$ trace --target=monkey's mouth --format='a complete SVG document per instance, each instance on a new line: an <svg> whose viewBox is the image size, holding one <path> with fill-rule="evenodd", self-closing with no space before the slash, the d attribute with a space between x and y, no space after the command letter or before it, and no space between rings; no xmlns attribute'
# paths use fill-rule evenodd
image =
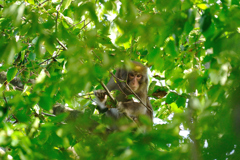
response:
<svg viewBox="0 0 240 160"><path fill-rule="evenodd" d="M130 88L134 91L136 91L138 88L138 86L131 86Z"/></svg>

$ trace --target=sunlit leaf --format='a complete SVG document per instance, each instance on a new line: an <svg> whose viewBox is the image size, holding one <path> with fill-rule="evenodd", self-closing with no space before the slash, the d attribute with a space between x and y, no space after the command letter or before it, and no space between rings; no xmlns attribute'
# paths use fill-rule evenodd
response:
<svg viewBox="0 0 240 160"><path fill-rule="evenodd" d="M209 8L208 4L202 3L198 4L197 3L197 7L203 10L207 10L205 9Z"/></svg>
<svg viewBox="0 0 240 160"><path fill-rule="evenodd" d="M33 4L34 4L34 0L27 0L28 3Z"/></svg>

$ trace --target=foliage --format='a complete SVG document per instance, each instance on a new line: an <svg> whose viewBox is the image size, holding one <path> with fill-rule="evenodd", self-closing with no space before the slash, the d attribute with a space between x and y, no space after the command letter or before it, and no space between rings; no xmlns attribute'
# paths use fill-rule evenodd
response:
<svg viewBox="0 0 240 160"><path fill-rule="evenodd" d="M0 78L1 82L0 95L0 146L6 149L6 153L0 155L4 159L11 157L15 159L70 159L75 157L66 149L73 146L77 154L82 159L230 159L240 159L240 147L239 136L240 130L239 117L240 113L239 102L239 75L240 67L239 63L240 19L240 4L238 0L146 0L118 1L90 0L86 1L76 0L27 0L23 1L7 0L0 0L0 29L1 70ZM144 133L137 130L133 132L129 129L120 132L106 133L106 124L102 121L102 116L95 109L93 90L102 88L99 82L107 83L111 71L129 60L135 60L147 65L151 70L149 93L155 116L155 123L151 131ZM48 116L42 113L51 113L55 104L61 104L80 111L76 115L77 119L66 124L62 123L67 115L62 113L55 117ZM183 136L182 132L190 132Z"/></svg>

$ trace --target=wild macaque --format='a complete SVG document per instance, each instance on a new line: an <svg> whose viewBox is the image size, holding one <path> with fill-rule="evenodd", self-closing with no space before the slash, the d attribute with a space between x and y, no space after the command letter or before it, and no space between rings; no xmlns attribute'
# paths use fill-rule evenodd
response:
<svg viewBox="0 0 240 160"><path fill-rule="evenodd" d="M108 90L110 91L115 90L119 90L120 92L116 97L116 99L117 103L116 108L107 108L105 104L107 97L106 91L104 90L98 90L94 92L96 97L97 97L98 101L100 101L99 105L101 109L106 111L106 115L107 115L115 119L119 119L121 117L125 115L125 116L129 117L136 122L138 122L139 118L139 116L143 115L148 116L152 123L153 118L153 114L152 107L148 98L147 93L148 80L147 73L147 67L138 62L132 61L130 67L126 67L119 69L117 69L116 73L111 78L107 85ZM133 99L129 99L129 95L134 95L134 97L137 97L138 101L134 101Z"/></svg>

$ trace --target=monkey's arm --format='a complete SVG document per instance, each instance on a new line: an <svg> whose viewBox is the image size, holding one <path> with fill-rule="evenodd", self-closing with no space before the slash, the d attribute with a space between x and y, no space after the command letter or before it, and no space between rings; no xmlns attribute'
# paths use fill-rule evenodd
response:
<svg viewBox="0 0 240 160"><path fill-rule="evenodd" d="M147 114L150 118L153 123L153 111L152 106L148 97L147 98L147 107L151 109L151 111L149 110L148 109Z"/></svg>

